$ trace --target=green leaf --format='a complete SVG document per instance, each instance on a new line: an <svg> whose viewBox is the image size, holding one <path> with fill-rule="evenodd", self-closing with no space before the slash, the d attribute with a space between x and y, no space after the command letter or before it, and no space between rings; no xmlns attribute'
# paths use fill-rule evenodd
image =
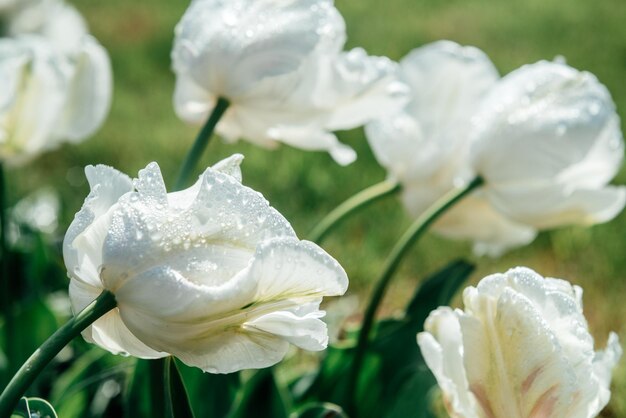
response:
<svg viewBox="0 0 626 418"><path fill-rule="evenodd" d="M243 386L236 403L236 408L229 416L229 418L272 417L270 418L288 418L288 402L285 395L276 383L271 367L257 371Z"/></svg>
<svg viewBox="0 0 626 418"><path fill-rule="evenodd" d="M225 418L227 417L232 408L234 400L241 385L239 373L223 374L216 374L204 373L200 369L193 367L189 367L181 363L177 363L178 369L181 375L189 396L190 402L196 417Z"/></svg>
<svg viewBox="0 0 626 418"><path fill-rule="evenodd" d="M337 405L330 403L316 403L310 404L302 408L297 412L292 414L289 418L348 418L342 408Z"/></svg>
<svg viewBox="0 0 626 418"><path fill-rule="evenodd" d="M26 418L31 418L31 413L29 408L28 401L26 397L22 397L19 402L16 408L13 412L11 416L11 418L17 417Z"/></svg>
<svg viewBox="0 0 626 418"><path fill-rule="evenodd" d="M6 341L7 347L7 355L11 360L9 363L9 374L14 375L17 370L40 345L57 330L58 326L55 316L45 302L35 299L30 303L17 311L13 318L13 324L15 331L12 336Z"/></svg>
<svg viewBox="0 0 626 418"><path fill-rule="evenodd" d="M30 410L31 418L58 418L58 417L52 405L45 400L40 398L27 398L28 405Z"/></svg>
<svg viewBox="0 0 626 418"><path fill-rule="evenodd" d="M431 403L426 393L435 385L435 380L425 364L416 341L416 334L422 331L424 322L430 312L439 306L448 304L456 292L469 276L475 267L464 261L455 261L427 278L417 290L408 306L404 318L383 320L376 324L357 387L357 418L401 417L405 418L430 417L427 406ZM353 348L330 347L315 378L305 377L293 387L294 393L300 404L312 401L331 402L345 407L348 403L346 389L348 372L353 356ZM404 405L411 402L416 406L412 409Z"/></svg>
<svg viewBox="0 0 626 418"><path fill-rule="evenodd" d="M178 368L175 361L171 356L165 360L165 371L166 375L165 382L169 389L167 394L166 392L166 407L169 406L172 418L194 418L194 416L189 400L187 392Z"/></svg>
<svg viewBox="0 0 626 418"><path fill-rule="evenodd" d="M406 315L411 318L416 322L423 324L430 312L440 306L448 305L456 293L474 270L475 266L464 260L456 260L449 264L441 270L428 278L423 283L418 289L406 310Z"/></svg>
<svg viewBox="0 0 626 418"><path fill-rule="evenodd" d="M81 384L83 380L93 372L97 362L105 356L107 352L99 348L93 347L72 363L71 367L55 379L49 398L52 403L58 406L65 400L73 397L73 391Z"/></svg>
<svg viewBox="0 0 626 418"><path fill-rule="evenodd" d="M43 399L34 397L30 398L22 397L19 402L18 406L12 414L11 417L32 418L58 418L58 417L52 405Z"/></svg>
<svg viewBox="0 0 626 418"><path fill-rule="evenodd" d="M155 373L151 370L154 360L137 360L135 367L129 380L125 397L125 406L124 410L126 418L147 417L162 417L164 409L160 410L160 415L151 415L153 407L151 393L153 387L151 378L153 373L158 380L158 369ZM163 401L162 391L158 394L157 405L164 406L159 400Z"/></svg>

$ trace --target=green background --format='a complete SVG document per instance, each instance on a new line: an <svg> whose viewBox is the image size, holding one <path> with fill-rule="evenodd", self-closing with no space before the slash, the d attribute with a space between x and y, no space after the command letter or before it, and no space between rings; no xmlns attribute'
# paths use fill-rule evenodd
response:
<svg viewBox="0 0 626 418"><path fill-rule="evenodd" d="M371 54L400 59L411 50L434 40L449 39L485 50L503 75L523 64L562 55L572 67L593 72L610 89L623 120L626 116L626 2L622 0L466 0L460 1L411 0L339 0L335 3L346 19L349 38L346 48L362 46ZM107 163L133 176L150 161L157 161L170 185L197 130L176 119L171 103L174 81L169 58L175 25L189 3L174 0L110 1L78 0L74 2L87 19L93 33L110 52L114 68L115 90L111 113L103 128L92 138L77 146L66 146L45 155L28 165L8 172L12 202L38 188L51 185L62 195L64 224L68 225L88 191L81 169L87 164ZM512 251L500 259L474 258L467 243L451 242L431 235L422 240L406 259L385 303L384 314L391 314L406 301L423 275L462 255L474 260L479 266L472 280L519 265L531 267L546 276L565 278L584 287L585 312L599 349L603 347L609 331L617 331L626 342L626 303L626 213L610 223L590 228L571 227L542 233L531 246ZM303 237L329 210L356 192L385 178L385 172L377 164L368 147L361 129L340 133L340 139L358 150L358 161L347 167L339 167L325 153L313 153L282 147L271 152L242 142L231 146L214 139L202 160L203 168L237 151L245 154L244 183L263 193ZM410 223L397 199L388 198L347 221L323 245L347 269L351 282L350 294L366 296L389 249ZM601 416L626 417L626 359L615 372L613 399ZM614 182L626 183L624 169Z"/></svg>

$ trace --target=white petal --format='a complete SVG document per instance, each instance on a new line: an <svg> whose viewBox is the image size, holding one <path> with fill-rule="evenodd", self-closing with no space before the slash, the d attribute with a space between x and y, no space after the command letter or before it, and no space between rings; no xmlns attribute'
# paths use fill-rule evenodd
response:
<svg viewBox="0 0 626 418"><path fill-rule="evenodd" d="M21 37L16 39L8 38L0 39L0 57L14 57L21 56L25 59L22 66L11 66L13 71L17 71L21 90L15 91L10 107L6 101L0 117L0 135L3 139L4 145L0 152L0 157L12 164L19 164L46 150L58 146L58 140L53 133L63 108L67 86L66 63L63 57L55 56L51 45L43 39L32 37Z"/></svg>
<svg viewBox="0 0 626 418"><path fill-rule="evenodd" d="M229 175L234 178L241 183L242 179L241 164L243 162L244 156L241 154L235 154L220 161L212 166L212 169L223 173Z"/></svg>
<svg viewBox="0 0 626 418"><path fill-rule="evenodd" d="M260 80L285 74L297 70L305 58L321 45L343 44L345 32L343 21L331 1L296 0L287 2L268 0L257 1L243 0L224 2L206 0L193 2L177 27L177 36L173 52L174 68L178 74L185 73L192 75L196 83L215 95L234 99L245 93Z"/></svg>
<svg viewBox="0 0 626 418"><path fill-rule="evenodd" d="M459 141L454 137L466 132L477 106L499 79L496 68L485 54L477 48L469 46L462 46L450 41L438 41L412 51L401 61L402 79L413 89L413 97L407 108L407 112L417 119L422 127L424 135L435 141L435 137L442 138L449 137L448 141Z"/></svg>
<svg viewBox="0 0 626 418"><path fill-rule="evenodd" d="M508 187L485 189L487 195L496 208L513 220L542 229L550 228L570 224L591 225L606 222L612 219L622 211L626 202L626 188L609 186L599 189L579 189L569 190L558 184L546 184L536 188L524 188Z"/></svg>
<svg viewBox="0 0 626 418"><path fill-rule="evenodd" d="M425 331L418 334L417 339L423 356L428 366L435 376L444 394L446 405L450 413L456 416L467 418L478 418L476 412L476 401L469 390L467 378L464 372L462 338L461 329L456 315L449 307L441 307L430 314L425 324Z"/></svg>
<svg viewBox="0 0 626 418"><path fill-rule="evenodd" d="M479 295L470 299L473 316L462 315L460 321L463 332L465 367L471 391L476 397L486 416L529 417L533 416L554 417L568 416L568 410L577 390L575 373L563 356L561 348L556 337L527 299L506 288L496 303Z"/></svg>
<svg viewBox="0 0 626 418"><path fill-rule="evenodd" d="M258 193L242 185L236 178L208 168L197 184L188 189L167 195L158 165L153 163L140 173L140 177L136 183L137 192L130 194L120 201L119 208L115 211L104 247L103 264L107 267L102 277L109 289L116 289L122 284L123 278L134 276L158 266L170 265L185 278L187 267L194 275L194 280L200 280L206 283L220 283L231 278L247 266L255 251L258 242L273 237L295 235L288 222ZM195 276L193 263L198 264L197 269L208 269L206 274Z"/></svg>
<svg viewBox="0 0 626 418"><path fill-rule="evenodd" d="M74 71L58 132L61 137L74 141L79 141L91 135L100 127L108 113L111 102L112 88L112 73L111 66L107 52L94 38L88 36L83 38L80 52L76 53L73 64Z"/></svg>
<svg viewBox="0 0 626 418"><path fill-rule="evenodd" d="M120 197L132 190L132 182L128 176L108 166L99 165L97 166L86 166L85 171L91 190L81 209L75 216L65 236L63 244L63 254L66 267L69 275L77 280L87 281L95 286L102 286L99 277L99 269L102 258L101 252L111 219L106 215L110 208L118 201ZM75 245L76 239L82 236L80 246ZM80 277L77 271L81 270Z"/></svg>
<svg viewBox="0 0 626 418"><path fill-rule="evenodd" d="M200 125L206 122L217 101L216 97L198 85L187 74L177 75L173 100L176 114L182 119L188 122Z"/></svg>
<svg viewBox="0 0 626 418"><path fill-rule="evenodd" d="M610 384L613 370L622 356L623 351L619 343L617 334L611 332L605 350L596 352L593 362L594 376L597 380L599 387L600 385L597 401L590 404L587 417L595 417L606 405L610 398Z"/></svg>
<svg viewBox="0 0 626 418"><path fill-rule="evenodd" d="M286 311L273 312L262 316L252 321L246 322L245 327L247 329L253 328L259 331L263 331L284 339L292 344L309 351L317 351L324 350L328 344L328 331L325 323L320 318L324 316L324 312L317 310L320 304L315 304L316 311L308 314L304 316L300 316L292 312Z"/></svg>
<svg viewBox="0 0 626 418"><path fill-rule="evenodd" d="M590 173L596 173L605 181L595 186L605 185L621 164L624 146L616 121L615 106L607 90L592 74L577 71L565 65L549 62L540 62L525 66L505 76L484 102L475 119L476 129L472 134L473 139L472 150L474 166L491 184L519 188L557 181L562 182L564 187L587 186L587 180L579 181Z"/></svg>
<svg viewBox="0 0 626 418"><path fill-rule="evenodd" d="M147 346L131 333L122 321L120 317L117 308L97 320L87 329L82 333L86 340L94 343L114 354L130 355L144 359L153 359L165 357L169 354L154 350Z"/></svg>
<svg viewBox="0 0 626 418"><path fill-rule="evenodd" d="M314 243L290 238L279 238L264 242L258 247L251 265L247 273L258 285L255 300L260 301L270 301L275 299L292 298L298 299L317 298L323 296L340 296L347 290L348 282L347 275L339 263Z"/></svg>
<svg viewBox="0 0 626 418"><path fill-rule="evenodd" d="M433 231L449 238L470 240L474 241L474 252L480 255L499 256L509 249L529 244L535 239L537 232L531 227L511 221L495 210L484 197L477 195L470 195L446 213L433 227Z"/></svg>
<svg viewBox="0 0 626 418"><path fill-rule="evenodd" d="M381 117L398 112L406 103L409 99L409 91L407 86L398 80L398 65L385 57L368 56L362 48L358 48L340 54L331 64L329 79L326 83L320 81L324 87L314 92L316 105L333 109L332 116L326 127L332 130L348 129L362 125L377 117Z"/></svg>

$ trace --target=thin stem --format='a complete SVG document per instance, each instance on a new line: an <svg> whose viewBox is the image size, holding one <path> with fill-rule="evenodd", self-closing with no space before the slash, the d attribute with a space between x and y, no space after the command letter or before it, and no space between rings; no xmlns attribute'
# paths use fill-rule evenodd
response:
<svg viewBox="0 0 626 418"><path fill-rule="evenodd" d="M2 163L0 163L0 252L2 257L0 260L0 277L1 283L0 288L1 294L2 314L6 317L8 315L10 300L10 291L8 275L8 255L7 232L8 223L6 205L7 207L6 196L6 183L4 167Z"/></svg>
<svg viewBox="0 0 626 418"><path fill-rule="evenodd" d="M58 330L41 345L21 367L9 383L0 396L0 418L9 417L17 404L20 398L44 368L69 342L100 317L116 307L115 295L105 290L100 296Z"/></svg>
<svg viewBox="0 0 626 418"><path fill-rule="evenodd" d="M313 229L309 235L309 239L314 242L319 243L323 240L328 233L345 218L352 213L382 198L400 191L401 187L396 181L386 180L367 188L346 200L331 212Z"/></svg>
<svg viewBox="0 0 626 418"><path fill-rule="evenodd" d="M226 111L230 104L228 100L220 97L217 101L216 105L206 123L198 134L194 143L187 155L182 166L175 184L175 190L181 190L188 181L211 137L217 124Z"/></svg>
<svg viewBox="0 0 626 418"><path fill-rule="evenodd" d="M382 273L378 281L365 313L361 329L359 333L353 361L350 372L348 395L352 401L350 417L354 415L356 402L356 392L359 375L366 354L370 333L377 310L384 297L387 288L403 257L420 236L426 231L431 224L450 208L484 183L482 177L477 177L463 188L454 190L445 195L435 203L420 216L414 222L395 245L388 257Z"/></svg>

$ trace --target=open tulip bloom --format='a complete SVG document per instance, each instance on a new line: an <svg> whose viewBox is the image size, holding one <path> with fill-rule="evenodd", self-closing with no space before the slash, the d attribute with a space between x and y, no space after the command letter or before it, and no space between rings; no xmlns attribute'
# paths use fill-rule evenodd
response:
<svg viewBox="0 0 626 418"><path fill-rule="evenodd" d="M348 284L345 272L335 260L313 243L298 240L289 223L258 193L242 185L239 166L242 156L236 155L206 170L193 187L179 192L167 193L156 162L147 166L134 181L116 170L105 166L87 167L86 172L92 190L69 229L64 242L64 256L70 277L70 298L75 311L81 311L105 289L115 295L117 307L84 331L83 337L114 353L128 354L142 358L157 358L172 354L187 364L214 373L228 373L243 369L272 366L283 358L290 343L308 350L322 350L327 346L328 336L319 306L323 296L343 295Z"/></svg>
<svg viewBox="0 0 626 418"><path fill-rule="evenodd" d="M606 88L591 74L578 71L564 64L543 61L522 67L500 79L494 66L485 54L473 47L462 47L450 41L440 41L415 50L401 61L401 79L413 88L412 99L402 112L367 124L368 139L378 160L402 186L404 205L416 217L447 192L479 175L484 183L481 188L441 217L434 226L434 231L452 238L474 240L476 252L497 255L509 248L529 243L536 236L536 230L570 224L593 224L610 220L622 210L626 197L625 188L606 186L619 170L623 157L623 141L614 104Z"/></svg>
<svg viewBox="0 0 626 418"><path fill-rule="evenodd" d="M443 393L446 407L452 418L529 418L533 417L554 418L594 418L609 401L611 373L622 353L616 334L610 334L606 350L594 352L593 342L582 311L582 289L563 280L542 277L530 269L517 267L503 274L495 274L485 278L475 287L468 287L463 294L465 310L455 310L445 307L433 311L427 319L424 332L418 334L418 342L425 360L434 375Z"/></svg>
<svg viewBox="0 0 626 418"><path fill-rule="evenodd" d="M405 103L406 87L396 79L396 65L385 57L370 57L361 49L341 52L346 39L345 22L330 0L299 0L291 1L269 0L194 0L178 25L172 57L177 80L174 102L177 114L183 119L195 123L204 124L219 99L228 101L229 107L216 129L227 140L233 141L243 138L259 145L269 147L281 142L306 150L327 150L340 164L348 164L355 159L355 151L338 141L332 131L357 127L379 115L395 111Z"/></svg>

